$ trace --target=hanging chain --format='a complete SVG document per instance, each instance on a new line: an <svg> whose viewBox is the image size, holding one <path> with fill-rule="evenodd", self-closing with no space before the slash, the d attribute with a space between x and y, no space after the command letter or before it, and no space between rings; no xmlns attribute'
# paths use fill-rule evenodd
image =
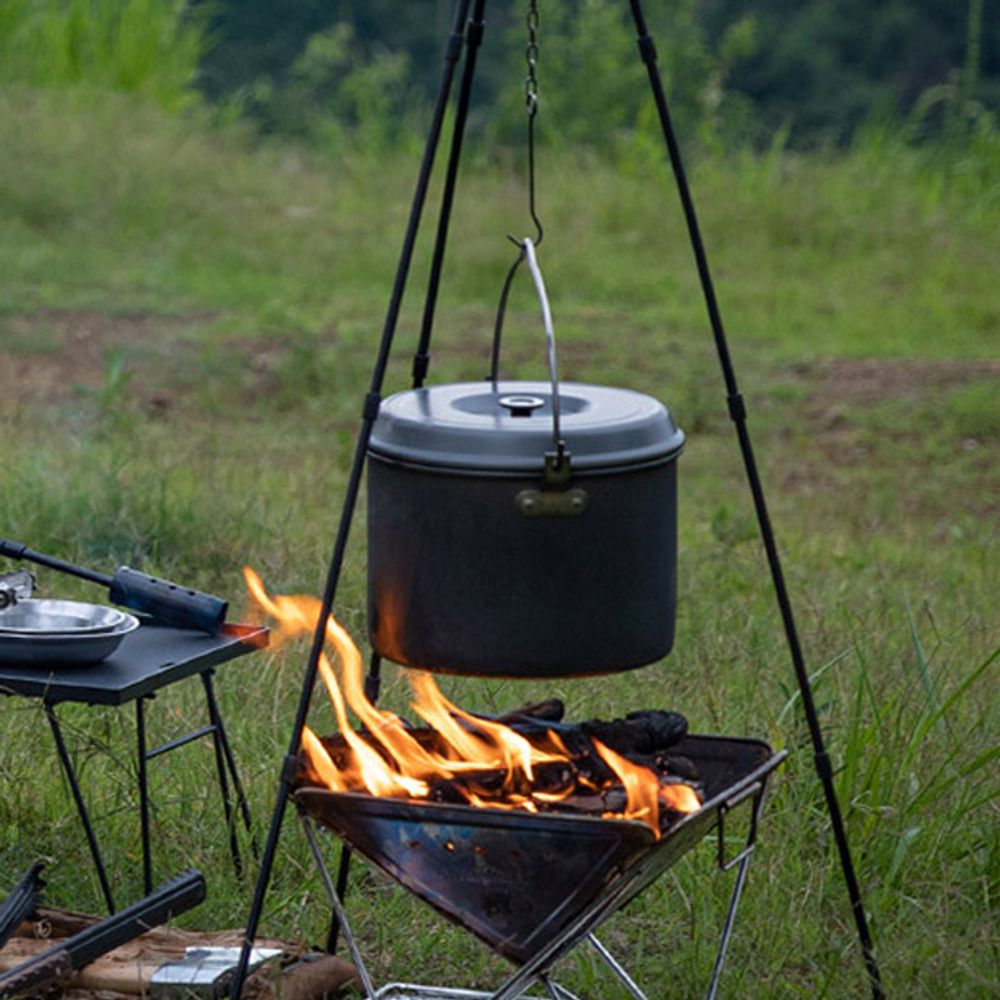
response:
<svg viewBox="0 0 1000 1000"><path fill-rule="evenodd" d="M538 38L538 31L540 19L537 0L530 0L526 21L528 41L525 51L527 70L524 89L526 110L528 119L528 158L529 210L536 229L535 246L539 245L543 238L543 228L537 214L535 197L534 126L539 104L539 95L537 73L537 62L539 53Z"/></svg>
<svg viewBox="0 0 1000 1000"><path fill-rule="evenodd" d="M537 63L539 54L538 35L540 20L538 0L530 0L526 20L528 40L525 50L525 56L527 71L524 83L525 104L528 124L527 133L528 181L529 211L536 230L534 246L540 245L544 235L543 227L537 213L535 190L535 145L534 126L539 104L539 92L537 74ZM489 380L497 383L501 339L508 298L514 278L525 255L524 243L512 234L507 237L518 247L518 254L507 274L502 290L495 320Z"/></svg>
<svg viewBox="0 0 1000 1000"><path fill-rule="evenodd" d="M526 19L528 34L528 43L525 51L525 55L528 71L525 80L525 92L526 106L529 117L534 117L538 106L538 84L536 72L538 56L539 52L537 38L539 23L539 13L536 0L531 0L530 6Z"/></svg>

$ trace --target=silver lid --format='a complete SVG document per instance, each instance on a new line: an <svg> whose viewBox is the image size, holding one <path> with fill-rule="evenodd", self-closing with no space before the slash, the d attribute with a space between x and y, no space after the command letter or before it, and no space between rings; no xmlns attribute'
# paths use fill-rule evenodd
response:
<svg viewBox="0 0 1000 1000"><path fill-rule="evenodd" d="M397 393L383 401L370 441L370 451L376 455L413 464L456 469L515 472L540 471L546 452L553 451L552 388L549 382L501 381L496 384L486 381L439 385ZM683 446L684 436L663 404L648 395L625 389L566 382L559 385L562 435L576 470L591 470L630 465L676 456Z"/></svg>

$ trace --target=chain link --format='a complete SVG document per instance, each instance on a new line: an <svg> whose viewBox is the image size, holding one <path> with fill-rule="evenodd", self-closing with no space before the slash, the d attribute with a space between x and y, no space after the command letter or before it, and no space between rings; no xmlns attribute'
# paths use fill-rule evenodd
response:
<svg viewBox="0 0 1000 1000"><path fill-rule="evenodd" d="M530 0L526 20L528 42L525 51L527 70L525 81L525 99L528 123L527 136L529 203L530 214L536 228L535 244L540 245L544 234L542 225L537 213L535 190L535 119L539 105L539 92L537 74L537 63L539 54L538 33L540 19L539 15L538 0Z"/></svg>
<svg viewBox="0 0 1000 1000"><path fill-rule="evenodd" d="M526 22L528 34L528 43L525 50L525 56L527 67L527 74L525 80L525 100L528 117L533 117L537 112L539 100L538 94L537 67L537 61L539 53L538 41L539 15L537 0L531 0L526 18Z"/></svg>

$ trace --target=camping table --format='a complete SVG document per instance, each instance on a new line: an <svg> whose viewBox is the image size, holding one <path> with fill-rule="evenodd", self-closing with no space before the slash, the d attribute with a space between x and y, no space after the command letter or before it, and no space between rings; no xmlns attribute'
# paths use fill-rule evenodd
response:
<svg viewBox="0 0 1000 1000"><path fill-rule="evenodd" d="M251 827L249 809L214 692L213 681L215 667L267 644L268 630L263 627L231 624L217 635L153 624L145 619L139 628L126 636L110 658L90 666L20 667L0 664L0 694L40 698L82 823L108 910L113 913L115 906L102 855L54 708L62 702L117 706L135 701L139 798L145 893L153 889L147 773L147 761L208 735L212 737L233 863L239 875L242 865L237 838L231 782L237 808L248 833ZM144 703L164 687L198 674L206 695L208 724L151 749L146 746Z"/></svg>

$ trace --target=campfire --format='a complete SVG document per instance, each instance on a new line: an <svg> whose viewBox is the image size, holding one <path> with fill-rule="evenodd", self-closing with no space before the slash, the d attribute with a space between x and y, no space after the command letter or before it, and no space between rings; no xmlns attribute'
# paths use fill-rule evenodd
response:
<svg viewBox="0 0 1000 1000"><path fill-rule="evenodd" d="M376 707L365 694L361 653L344 628L330 615L324 631L335 656L321 655L319 668L336 716L339 734L322 739L306 725L302 738L299 784L378 797L534 813L563 813L643 822L657 839L679 816L697 811L701 805L697 770L690 760L669 750L686 735L686 721L675 712L638 711L621 720L564 723L561 703L551 700L494 719L466 712L448 700L428 672L405 670L413 694L412 709L425 725L418 728L397 714ZM255 603L278 623L274 641L315 633L321 602L310 596L269 595L258 575L248 567L243 572ZM348 709L359 719L361 729L353 728Z"/></svg>

